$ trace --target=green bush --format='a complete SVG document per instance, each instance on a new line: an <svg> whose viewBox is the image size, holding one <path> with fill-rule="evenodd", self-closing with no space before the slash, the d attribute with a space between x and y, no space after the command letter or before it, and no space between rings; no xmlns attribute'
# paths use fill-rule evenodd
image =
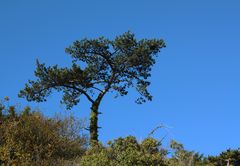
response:
<svg viewBox="0 0 240 166"><path fill-rule="evenodd" d="M87 146L87 139L85 135L79 135L83 127L83 126L78 124L76 120L72 117L64 118L61 119L57 118L48 118L44 117L41 113L37 112L30 112L30 108L27 108L23 111L17 114L14 106L6 107L1 104L0 115L0 162L4 165L25 165L23 166L32 165L59 165L64 162L73 160L77 157L81 156L84 152Z"/></svg>
<svg viewBox="0 0 240 166"><path fill-rule="evenodd" d="M208 162L212 164L214 166L218 166L230 164L229 165L239 166L240 164L240 149L229 149L225 151L220 154L221 155L215 156L210 156L207 158Z"/></svg>
<svg viewBox="0 0 240 166"><path fill-rule="evenodd" d="M144 142L139 143L136 139L135 137L129 136L130 137L123 138L119 138L113 141L114 142L109 142L107 148L102 145L98 145L88 150L85 155L81 158L80 165L83 166L107 166L105 165L112 166L164 166L166 165L164 161L164 159L166 155L166 151L160 148L161 144L160 142L152 138L148 138L143 141Z"/></svg>

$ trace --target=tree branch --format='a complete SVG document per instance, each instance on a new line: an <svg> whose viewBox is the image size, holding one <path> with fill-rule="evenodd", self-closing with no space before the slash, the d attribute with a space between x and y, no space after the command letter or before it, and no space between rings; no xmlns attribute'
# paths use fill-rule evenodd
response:
<svg viewBox="0 0 240 166"><path fill-rule="evenodd" d="M65 85L61 85L64 87L73 89L78 91L86 96L88 100L92 103L94 103L94 101L87 93L87 92L82 89L78 88L74 86L67 85L63 84Z"/></svg>
<svg viewBox="0 0 240 166"><path fill-rule="evenodd" d="M114 66L111 64L114 62L110 61L110 59L103 54L98 52L93 51L89 51L84 53L89 54L95 54L100 56L106 60L106 61L114 72L115 69Z"/></svg>
<svg viewBox="0 0 240 166"><path fill-rule="evenodd" d="M64 84L62 85L58 83L59 82L54 79L50 78L54 83L55 84L51 87L57 86L55 87L60 86L61 86L69 88L74 89L85 95L90 102L93 103L94 103L94 101L87 93L87 92L82 89L78 88L77 87ZM46 69L45 73L46 72L48 76L49 74L49 73Z"/></svg>
<svg viewBox="0 0 240 166"><path fill-rule="evenodd" d="M100 89L96 87L90 87L97 90L101 92L101 93L104 92Z"/></svg>
<svg viewBox="0 0 240 166"><path fill-rule="evenodd" d="M96 100L98 102L100 102L101 101L103 97L110 88L112 84L112 82L113 82L115 77L115 73L113 71L112 74L108 83L104 88L100 94L98 96Z"/></svg>

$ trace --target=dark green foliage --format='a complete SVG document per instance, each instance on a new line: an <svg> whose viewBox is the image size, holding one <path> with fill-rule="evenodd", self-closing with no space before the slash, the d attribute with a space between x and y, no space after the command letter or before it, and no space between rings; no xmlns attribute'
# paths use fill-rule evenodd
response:
<svg viewBox="0 0 240 166"><path fill-rule="evenodd" d="M218 156L209 156L208 158L208 162L212 164L214 166L218 166L227 165L229 163L231 165L236 166L240 165L240 149L233 150L229 149L223 152Z"/></svg>
<svg viewBox="0 0 240 166"><path fill-rule="evenodd" d="M148 138L143 141L144 142L139 143L136 139L135 137L129 136L130 137L123 138L119 138L113 141L114 142L109 142L109 146L105 147L101 145L100 145L93 147L87 151L86 155L81 158L80 165L83 166L107 166L105 165L114 166L165 166L166 164L164 160L166 156L166 151L161 149L160 147L161 143L158 141L152 138Z"/></svg>
<svg viewBox="0 0 240 166"><path fill-rule="evenodd" d="M37 67L35 71L35 75L37 79L26 84L25 89L21 90L19 96L24 97L29 101L35 101L39 102L46 101L46 97L50 95L53 90L64 92L61 102L65 104L68 109L70 109L80 101L80 96L84 95L91 102L90 131L91 142L98 142L98 109L102 99L107 92L114 92L118 95L122 96L127 95L129 88L135 88L140 95L136 102L140 104L148 100L152 100L152 97L148 90L150 83L148 80L151 75L151 69L155 62L156 55L165 45L164 40L154 39L147 39L137 40L132 32L127 32L111 40L101 37L97 39L85 39L75 41L66 51L73 59L71 68L60 68L56 65L48 68L45 64L42 64L37 61Z"/></svg>
<svg viewBox="0 0 240 166"><path fill-rule="evenodd" d="M1 104L3 112L4 112L0 118L0 164L9 165L22 165L26 166L43 165L60 165L75 159L83 154L87 146L87 137L81 133L84 126L77 121L73 117L59 118L47 118L38 112L31 112L29 107L27 107L22 111L15 112L16 107L12 106L8 107L3 104Z"/></svg>

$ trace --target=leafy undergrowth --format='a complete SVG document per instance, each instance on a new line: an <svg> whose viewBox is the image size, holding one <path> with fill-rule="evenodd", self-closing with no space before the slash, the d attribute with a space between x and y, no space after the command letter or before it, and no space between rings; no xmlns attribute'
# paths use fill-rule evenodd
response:
<svg viewBox="0 0 240 166"><path fill-rule="evenodd" d="M32 111L27 107L22 110L17 111L15 106L10 106L3 103L0 106L0 165L6 166L4 165L37 166L51 166L56 165L63 166L223 166L227 165L240 166L240 153L239 149L226 151L217 156L212 156L204 157L204 155L191 151L186 150L183 145L174 141L170 141L170 148L163 147L160 141L151 137L149 137L142 141L137 141L136 137L130 136L123 138L118 138L112 141L109 141L107 145L103 145L99 143L92 147L88 147L89 141L87 135L84 134L84 130L85 126L83 122L78 120L71 116L62 118L50 118L44 117L41 113Z"/></svg>

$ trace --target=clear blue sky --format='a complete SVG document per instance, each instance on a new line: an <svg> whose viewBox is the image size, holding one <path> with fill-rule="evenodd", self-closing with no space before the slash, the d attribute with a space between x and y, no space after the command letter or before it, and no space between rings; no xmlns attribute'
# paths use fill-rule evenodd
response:
<svg viewBox="0 0 240 166"><path fill-rule="evenodd" d="M129 30L135 33L138 38L164 38L168 47L161 52L153 71L150 90L154 97L154 101L141 105L135 105L134 100L136 94L132 92L126 97L114 99L109 94L103 102L100 109L104 113L100 117L100 126L104 127L100 131L100 138L103 142L121 136L133 135L142 140L153 128L162 123L171 127L168 139L173 138L183 143L187 149L195 150L207 154L216 154L227 148L235 148L240 147L240 124L239 120L240 114L240 12L240 2L236 0L195 0L170 0L166 1L160 0L124 0L118 1L108 0L96 1L90 0L86 1L76 0L43 0L39 1L25 0L1 0L0 5L0 74L1 78L0 87L0 98L9 95L13 103L29 104L34 107L39 107L46 115L51 116L56 112L63 111L65 107L59 104L59 95L52 95L47 102L39 104L33 103L28 103L23 99L16 97L19 91L29 79L34 79L33 72L35 68L35 62L37 58L48 65L59 64L63 66L69 65L71 61L70 57L64 53L64 49L70 45L73 41L85 37L95 38L102 35L112 39L117 35ZM75 115L81 117L89 117L89 104L83 99L81 103L72 110ZM164 131L158 131L155 135L158 139L164 135Z"/></svg>

